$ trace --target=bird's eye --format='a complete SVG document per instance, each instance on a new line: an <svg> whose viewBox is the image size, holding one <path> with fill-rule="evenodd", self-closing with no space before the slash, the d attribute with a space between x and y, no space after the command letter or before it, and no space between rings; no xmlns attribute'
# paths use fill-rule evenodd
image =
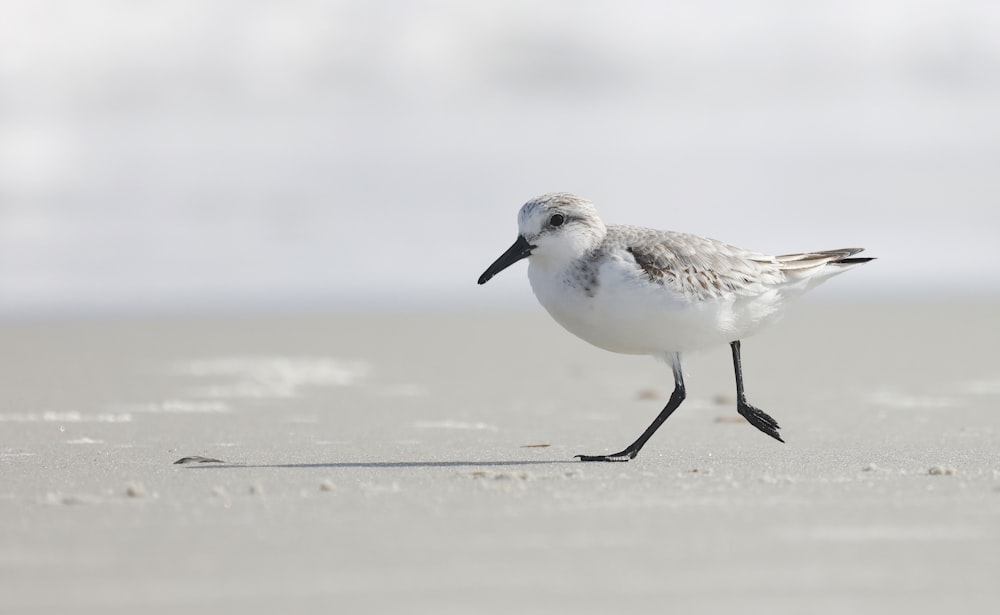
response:
<svg viewBox="0 0 1000 615"><path fill-rule="evenodd" d="M565 217L561 214L555 214L550 217L549 224L552 227L558 227L562 225L565 221Z"/></svg>

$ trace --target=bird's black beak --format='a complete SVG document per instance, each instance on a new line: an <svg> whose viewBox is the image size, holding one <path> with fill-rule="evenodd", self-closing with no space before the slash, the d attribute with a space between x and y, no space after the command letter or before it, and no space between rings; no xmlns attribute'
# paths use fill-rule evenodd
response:
<svg viewBox="0 0 1000 615"><path fill-rule="evenodd" d="M495 261L486 270L478 279L478 284L484 284L497 274L511 265L529 256L531 252L536 246L529 244L527 240L523 236L519 236L513 245L508 249Z"/></svg>

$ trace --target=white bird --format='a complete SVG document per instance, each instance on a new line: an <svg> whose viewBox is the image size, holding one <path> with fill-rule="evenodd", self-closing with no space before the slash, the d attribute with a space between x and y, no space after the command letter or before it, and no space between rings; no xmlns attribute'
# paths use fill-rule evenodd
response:
<svg viewBox="0 0 1000 615"><path fill-rule="evenodd" d="M624 225L604 225L591 202L568 193L550 193L524 203L518 215L519 234L514 244L486 269L477 281L480 285L519 260L528 258L528 279L539 302L562 327L591 344L616 353L658 356L671 364L675 386L666 406L640 437L622 451L608 455L577 455L583 461L629 461L686 397L681 365L682 353L728 343L732 351L737 393L737 411L759 430L783 443L776 420L745 400L739 342L777 319L791 300L830 277L873 259L850 257L864 249L852 248L773 256L755 252L696 235Z"/></svg>

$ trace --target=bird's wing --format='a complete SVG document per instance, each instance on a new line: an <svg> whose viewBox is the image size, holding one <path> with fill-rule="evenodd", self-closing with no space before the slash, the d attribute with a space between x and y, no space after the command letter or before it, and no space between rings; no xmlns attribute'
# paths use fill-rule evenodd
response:
<svg viewBox="0 0 1000 615"><path fill-rule="evenodd" d="M695 235L634 227L609 227L609 234L614 233L612 239L634 259L635 263L651 281L671 288L683 295L705 299L722 298L726 296L759 294L769 286L783 281L782 266L774 257L747 251L720 241Z"/></svg>

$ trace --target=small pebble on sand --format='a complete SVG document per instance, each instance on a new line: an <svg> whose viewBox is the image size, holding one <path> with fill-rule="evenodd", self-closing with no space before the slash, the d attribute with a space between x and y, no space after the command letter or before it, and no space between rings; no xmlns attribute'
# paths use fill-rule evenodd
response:
<svg viewBox="0 0 1000 615"><path fill-rule="evenodd" d="M659 399L662 397L659 391L655 389L651 388L644 388L637 391L636 399L641 400L652 400Z"/></svg>

